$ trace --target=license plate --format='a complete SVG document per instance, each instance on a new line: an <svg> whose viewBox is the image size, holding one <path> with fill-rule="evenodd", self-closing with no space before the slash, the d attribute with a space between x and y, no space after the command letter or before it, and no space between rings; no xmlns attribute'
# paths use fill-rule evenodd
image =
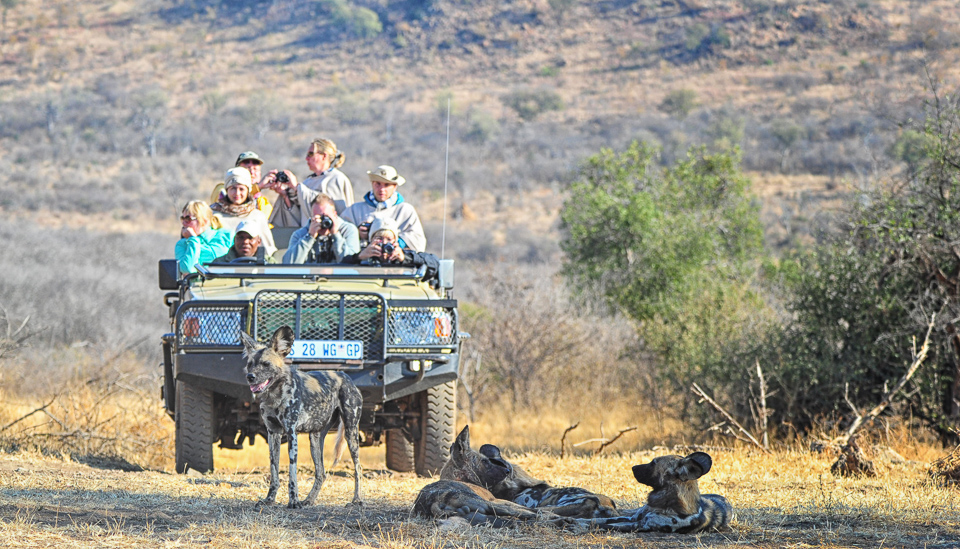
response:
<svg viewBox="0 0 960 549"><path fill-rule="evenodd" d="M293 348L288 357L292 359L322 360L326 359L341 360L363 360L363 341L317 340L295 340Z"/></svg>

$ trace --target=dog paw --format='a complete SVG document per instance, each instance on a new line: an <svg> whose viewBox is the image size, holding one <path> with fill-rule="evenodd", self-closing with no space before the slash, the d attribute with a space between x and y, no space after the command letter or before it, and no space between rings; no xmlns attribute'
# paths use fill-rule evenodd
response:
<svg viewBox="0 0 960 549"><path fill-rule="evenodd" d="M363 500L356 499L345 505L347 506L344 507L351 508L355 508L359 509L363 508L364 504Z"/></svg>
<svg viewBox="0 0 960 549"><path fill-rule="evenodd" d="M304 507L304 502L298 501L290 501L287 505L288 510L289 509L299 509Z"/></svg>
<svg viewBox="0 0 960 549"><path fill-rule="evenodd" d="M265 507L272 505L274 502L271 500L258 500L254 507L257 511Z"/></svg>

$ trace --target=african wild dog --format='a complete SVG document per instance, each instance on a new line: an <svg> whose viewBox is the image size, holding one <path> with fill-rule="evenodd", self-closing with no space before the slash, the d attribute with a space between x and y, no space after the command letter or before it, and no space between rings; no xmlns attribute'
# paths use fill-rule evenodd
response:
<svg viewBox="0 0 960 549"><path fill-rule="evenodd" d="M723 496L712 494L700 494L697 479L709 472L712 465L712 458L704 452L695 452L685 457L671 455L655 458L650 463L633 466L633 472L637 481L653 488L647 499L647 505L628 515L607 519L598 519L590 522L589 527L626 532L649 532L696 533L709 529L722 530L727 527L733 514L732 506Z"/></svg>
<svg viewBox="0 0 960 549"><path fill-rule="evenodd" d="M496 497L512 501L525 507L549 512L562 516L580 519L590 519L614 517L617 513L615 501L605 495L593 493L585 489L576 487L552 487L544 481L534 478L516 465L508 464L511 472L502 480L488 487ZM489 459L508 463L502 457L498 447L490 444L485 444L480 449L480 454Z"/></svg>
<svg viewBox="0 0 960 549"><path fill-rule="evenodd" d="M564 526L569 520L547 512L536 512L509 501L498 499L485 487L499 482L510 474L511 466L502 460L481 455L470 447L468 425L461 432L451 447L451 456L440 472L440 480L425 486L416 497L412 513L426 518L462 518L474 525L487 524L498 527L514 524L518 521L544 520L554 525Z"/></svg>
<svg viewBox="0 0 960 549"><path fill-rule="evenodd" d="M288 508L297 508L314 503L324 481L323 451L324 439L330 429L339 424L335 452L338 460L345 439L353 460L355 481L355 490L352 504L361 505L358 431L362 402L361 394L348 376L342 372L324 371L301 372L293 369L283 361L290 351L294 340L294 333L287 325L274 332L269 346L260 345L245 333L241 332L244 349L246 379L255 398L259 404L261 416L268 434L271 479L267 496L257 506L274 503L279 486L279 457L282 440L286 438L288 444L289 464L289 497ZM306 499L299 502L297 486L297 433L309 433L311 454L315 469L315 482Z"/></svg>

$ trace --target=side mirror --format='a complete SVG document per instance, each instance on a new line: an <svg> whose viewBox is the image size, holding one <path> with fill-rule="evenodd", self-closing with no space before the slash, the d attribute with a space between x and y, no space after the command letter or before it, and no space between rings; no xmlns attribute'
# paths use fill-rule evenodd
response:
<svg viewBox="0 0 960 549"><path fill-rule="evenodd" d="M441 259L439 261L438 278L440 287L448 290L454 287L454 259Z"/></svg>
<svg viewBox="0 0 960 549"><path fill-rule="evenodd" d="M158 270L159 288L162 290L174 290L179 289L179 271L177 259L164 259L159 261Z"/></svg>

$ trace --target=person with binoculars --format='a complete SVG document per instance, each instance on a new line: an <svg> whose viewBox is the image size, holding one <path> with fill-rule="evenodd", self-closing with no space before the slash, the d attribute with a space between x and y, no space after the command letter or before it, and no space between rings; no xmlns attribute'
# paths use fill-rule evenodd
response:
<svg viewBox="0 0 960 549"><path fill-rule="evenodd" d="M356 226L338 216L334 200L328 195L319 192L313 199L311 203L312 216L308 224L295 231L291 236L289 246L283 258L283 264L322 263L340 263L344 257L358 253L360 249L358 237L358 231Z"/></svg>

